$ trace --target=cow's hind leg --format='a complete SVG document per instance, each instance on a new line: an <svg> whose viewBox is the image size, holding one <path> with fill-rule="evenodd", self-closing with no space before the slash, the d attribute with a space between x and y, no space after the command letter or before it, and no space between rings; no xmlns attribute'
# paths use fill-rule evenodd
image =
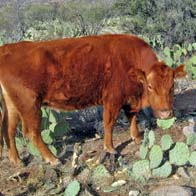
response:
<svg viewBox="0 0 196 196"><path fill-rule="evenodd" d="M3 140L3 136L2 123L2 113L0 113L0 160L2 158L3 148L4 143Z"/></svg>
<svg viewBox="0 0 196 196"><path fill-rule="evenodd" d="M4 95L4 100L2 100L3 104L3 113L2 118L1 137L4 137L8 150L8 152L9 160L16 165L20 165L21 163L21 161L19 157L17 149L16 150L15 135L16 130L19 120L19 116L17 111L11 100L7 94ZM3 148L3 145L2 146Z"/></svg>
<svg viewBox="0 0 196 196"><path fill-rule="evenodd" d="M103 116L104 130L104 150L112 154L116 154L117 153L113 146L112 135L114 126L119 113L120 107L115 106L117 105L113 105L110 103L105 103L104 106Z"/></svg>
<svg viewBox="0 0 196 196"><path fill-rule="evenodd" d="M30 110L28 111L30 112L24 112L22 116L22 120L26 127L27 128L24 128L28 130L27 135L33 144L41 153L43 157L46 161L52 165L55 165L59 163L58 159L51 153L47 146L43 141L41 135L41 116L40 107L37 107L35 103Z"/></svg>

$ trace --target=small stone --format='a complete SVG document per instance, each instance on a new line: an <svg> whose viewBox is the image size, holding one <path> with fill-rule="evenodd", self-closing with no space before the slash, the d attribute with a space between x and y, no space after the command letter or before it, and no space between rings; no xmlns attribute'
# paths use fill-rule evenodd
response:
<svg viewBox="0 0 196 196"><path fill-rule="evenodd" d="M188 120L188 121L190 125L195 125L196 123L196 117L193 117Z"/></svg>
<svg viewBox="0 0 196 196"><path fill-rule="evenodd" d="M183 133L186 137L187 136L194 133L194 125L188 125L190 126L185 126L183 129Z"/></svg>
<svg viewBox="0 0 196 196"><path fill-rule="evenodd" d="M72 180L71 176L65 176L62 180L62 182L64 186L68 186L68 185L71 181Z"/></svg>
<svg viewBox="0 0 196 196"><path fill-rule="evenodd" d="M111 186L114 187L122 186L127 183L125 180L119 180L113 183L112 184Z"/></svg>
<svg viewBox="0 0 196 196"><path fill-rule="evenodd" d="M55 182L56 181L58 177L56 172L55 169L53 169L49 167L49 168L46 169L44 177L46 181Z"/></svg>
<svg viewBox="0 0 196 196"><path fill-rule="evenodd" d="M190 176L185 168L181 167L179 167L177 171L177 174L182 177L186 178L190 178Z"/></svg>
<svg viewBox="0 0 196 196"><path fill-rule="evenodd" d="M69 152L74 152L74 145L67 145L66 147L66 151Z"/></svg>
<svg viewBox="0 0 196 196"><path fill-rule="evenodd" d="M174 185L170 185L172 186L164 186L156 188L155 190L151 192L150 196L193 196L193 193L190 188Z"/></svg>
<svg viewBox="0 0 196 196"><path fill-rule="evenodd" d="M190 150L192 151L196 151L196 144L192 144L194 145L191 145Z"/></svg>
<svg viewBox="0 0 196 196"><path fill-rule="evenodd" d="M93 171L91 175L91 178L92 184L96 186L97 187L103 187L110 186L114 179L114 178L109 172L106 168L105 166L100 164L101 165L99 165L93 169Z"/></svg>
<svg viewBox="0 0 196 196"><path fill-rule="evenodd" d="M137 196L141 193L137 190L131 190L130 192L129 190L129 195L127 196Z"/></svg>
<svg viewBox="0 0 196 196"><path fill-rule="evenodd" d="M88 168L84 168L81 172L80 174L79 172L79 176L78 174L77 179L81 182L83 182L83 184L87 184L89 180L90 176L90 170Z"/></svg>

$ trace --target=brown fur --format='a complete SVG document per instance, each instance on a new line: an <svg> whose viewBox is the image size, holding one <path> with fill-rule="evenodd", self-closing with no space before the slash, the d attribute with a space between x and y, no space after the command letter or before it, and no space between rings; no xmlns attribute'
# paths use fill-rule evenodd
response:
<svg viewBox="0 0 196 196"><path fill-rule="evenodd" d="M92 36L79 38L63 39L53 41L33 42L22 42L5 45L0 48L0 84L2 89L3 99L3 112L2 127L0 135L0 153L2 153L3 143L3 136L8 147L9 155L10 160L16 164L20 162L14 139L15 131L19 119L22 121L23 133L30 138L34 145L39 149L46 161L56 165L57 160L48 149L42 140L40 132L40 126L41 118L40 107L44 105L63 110L68 110L79 109L94 105L103 105L104 109L103 115L104 125L104 149L111 153L115 153L112 141L112 130L120 109L124 108L127 115L130 119L131 137L139 142L141 138L136 125L136 114L139 109L151 105L157 115L166 118L171 115L173 100L172 91L174 75L182 76L184 73L183 67L172 70L163 63L158 61L156 56L150 47L142 40L134 36L126 35L104 35L100 36Z"/></svg>

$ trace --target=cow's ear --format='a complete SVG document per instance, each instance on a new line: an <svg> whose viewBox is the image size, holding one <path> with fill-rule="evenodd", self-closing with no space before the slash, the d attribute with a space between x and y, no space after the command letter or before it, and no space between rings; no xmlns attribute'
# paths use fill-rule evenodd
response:
<svg viewBox="0 0 196 196"><path fill-rule="evenodd" d="M136 80L137 82L146 83L146 79L145 74L144 72L138 69L130 69L129 72L129 76L132 80Z"/></svg>
<svg viewBox="0 0 196 196"><path fill-rule="evenodd" d="M174 74L175 78L185 77L187 74L187 72L185 70L185 65L183 64L181 65L180 65L174 69Z"/></svg>

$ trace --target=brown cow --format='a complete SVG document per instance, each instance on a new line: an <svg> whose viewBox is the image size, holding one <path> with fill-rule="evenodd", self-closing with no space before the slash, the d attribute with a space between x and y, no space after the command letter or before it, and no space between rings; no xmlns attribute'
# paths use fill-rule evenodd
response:
<svg viewBox="0 0 196 196"><path fill-rule="evenodd" d="M131 136L137 143L141 140L141 136L138 131L136 124L136 114L139 109L149 106L151 106L156 116L163 119L168 118L172 116L173 94L173 84L174 77L180 77L185 75L184 66L180 66L174 70L168 67L162 62L158 62L157 58L150 46L140 39L134 36L126 35L101 35L78 38L62 39L53 41L33 42L21 42L14 44L3 45L0 49L0 82L3 98L3 112L2 127L0 137L0 154L2 154L3 142L3 136L7 145L9 154L9 159L15 164L21 163L20 162L14 139L16 127L20 119L22 123L23 134L29 137L34 145L37 147L46 161L55 165L58 161L43 142L41 137L40 130L41 115L40 108L44 105L59 109L66 110L80 109L86 107L94 105L103 105L104 109L103 115L104 125L104 149L108 152L115 153L112 141L112 130L120 109L124 108L127 115L130 119L131 126Z"/></svg>

